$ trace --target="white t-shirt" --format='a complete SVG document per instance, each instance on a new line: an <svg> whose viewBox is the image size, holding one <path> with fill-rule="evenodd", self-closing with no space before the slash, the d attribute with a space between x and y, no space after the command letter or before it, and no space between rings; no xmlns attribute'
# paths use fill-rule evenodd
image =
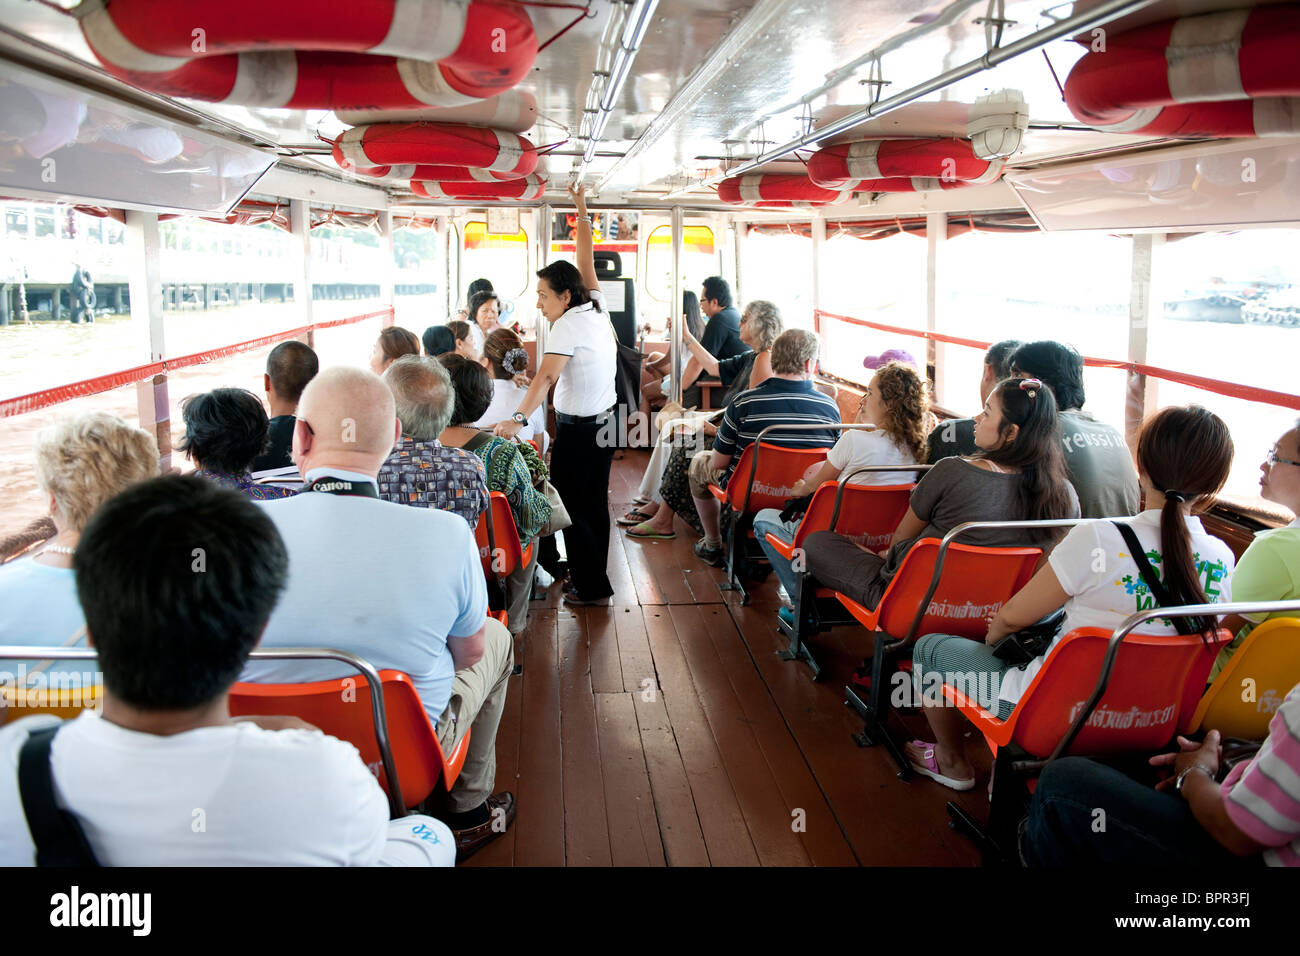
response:
<svg viewBox="0 0 1300 956"><path fill-rule="evenodd" d="M113 866L164 866L453 865L455 856L454 838L444 824L424 816L410 816L390 822L388 800L353 746L317 731L292 730L269 731L246 721L162 737L125 729L89 711L64 724L54 740L51 756L57 803L77 818L99 863ZM26 823L17 778L19 753L30 732L59 723L56 718L43 714L0 727L0 866L34 866L35 848Z"/></svg>
<svg viewBox="0 0 1300 956"><path fill-rule="evenodd" d="M295 497L256 503L265 508L285 542L289 557L288 582L261 641L262 647L311 646L342 649L362 656L378 669L399 669L410 676L431 720L436 722L448 705L455 670L446 637L471 637L484 626L487 609L486 584L474 536L465 520L452 512L406 506L368 497L305 492ZM304 682L356 675L356 669L341 663L288 660L249 663L241 679L268 682ZM307 482L325 474L358 480L372 480L336 469L311 469Z"/></svg>
<svg viewBox="0 0 1300 956"><path fill-rule="evenodd" d="M470 332L474 345L475 351L477 356L482 356L486 338L486 334L477 323L473 321L469 321Z"/></svg>
<svg viewBox="0 0 1300 956"><path fill-rule="evenodd" d="M73 569L52 567L28 558L23 558L0 567L0 645L32 645L56 648L86 647L85 624L76 589ZM0 684L12 683L20 674L28 674L27 686L37 686L36 681L44 680L42 688L93 686L96 667L95 662L55 662L43 670L41 679L29 673L43 661L0 659Z"/></svg>
<svg viewBox="0 0 1300 956"><path fill-rule="evenodd" d="M577 416L597 415L611 408L616 402L615 375L617 352L613 329L600 290L589 290L591 302L571 308L552 324L547 334L545 353L570 356L555 386L554 403L557 412Z"/></svg>
<svg viewBox="0 0 1300 956"><path fill-rule="evenodd" d="M1047 652L1066 634L1075 628L1094 627L1114 630L1131 614L1157 606L1154 596L1148 590L1122 536L1110 521L1098 520L1074 527L1049 555L1049 563L1066 593L1071 595L1065 604L1066 620ZM1235 562L1233 551L1222 541L1206 532L1199 518L1189 516L1185 519L1202 586L1210 602L1224 603L1231 600L1231 576ZM1162 575L1160 551L1160 510L1143 511L1129 521L1153 568ZM1030 662L1023 670L1011 668L1002 675L999 699L1016 703L1030 684L1047 654ZM1161 618L1138 627L1138 634L1175 634L1176 628Z"/></svg>
<svg viewBox="0 0 1300 956"><path fill-rule="evenodd" d="M827 454L827 461L834 467L840 469L840 482L847 480L856 469L869 466L900 465L917 464L913 455L895 443L883 429L867 430L846 430ZM916 483L920 473L912 472L876 472L861 474L851 480L854 485L891 485Z"/></svg>
<svg viewBox="0 0 1300 956"><path fill-rule="evenodd" d="M488 427L497 423L510 420L512 415L517 411L527 390L516 385L513 380L493 379L494 396L486 412L473 424L477 427ZM544 454L546 450L547 438L544 407L540 404L529 417L529 423L521 428L518 437L524 441L537 437Z"/></svg>

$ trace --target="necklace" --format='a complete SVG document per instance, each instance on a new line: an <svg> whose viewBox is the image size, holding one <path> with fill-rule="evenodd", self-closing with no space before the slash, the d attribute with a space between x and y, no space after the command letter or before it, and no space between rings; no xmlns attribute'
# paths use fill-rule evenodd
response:
<svg viewBox="0 0 1300 956"><path fill-rule="evenodd" d="M70 555L74 555L76 548L54 545L48 545L43 551Z"/></svg>

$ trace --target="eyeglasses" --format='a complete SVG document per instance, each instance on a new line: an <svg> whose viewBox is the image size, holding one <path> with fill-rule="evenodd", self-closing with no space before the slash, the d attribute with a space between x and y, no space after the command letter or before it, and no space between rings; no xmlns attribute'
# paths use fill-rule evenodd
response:
<svg viewBox="0 0 1300 956"><path fill-rule="evenodd" d="M1266 463L1271 467L1278 463L1296 466L1300 466L1300 461L1291 460L1282 458L1277 456L1276 448L1271 448L1266 454Z"/></svg>

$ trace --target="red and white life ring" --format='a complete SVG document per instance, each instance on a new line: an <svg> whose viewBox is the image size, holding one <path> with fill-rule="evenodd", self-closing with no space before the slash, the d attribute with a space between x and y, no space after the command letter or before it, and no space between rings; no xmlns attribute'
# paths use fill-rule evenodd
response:
<svg viewBox="0 0 1300 956"><path fill-rule="evenodd" d="M440 181L459 183L482 182L499 182L520 179L521 175L511 172L494 171L471 167L444 165L415 165L407 164L398 166L366 167L346 167L352 172L372 178L379 182Z"/></svg>
<svg viewBox="0 0 1300 956"><path fill-rule="evenodd" d="M501 183L430 182L412 181L409 186L416 195L427 198L460 200L467 199L504 199L528 201L540 198L546 190L547 180L530 175L523 178Z"/></svg>
<svg viewBox="0 0 1300 956"><path fill-rule="evenodd" d="M1171 137L1244 137L1297 135L1300 129L1300 70L1296 70L1296 48L1300 41L1300 5L1283 5L1221 12L1151 24L1107 39L1105 52L1089 52L1076 63L1064 86L1065 100L1075 117L1094 128L1111 132L1156 134Z"/></svg>
<svg viewBox="0 0 1300 956"><path fill-rule="evenodd" d="M487 99L475 101L463 106L440 109L433 108L410 110L334 110L339 121L349 126L393 122L422 122L455 123L484 126L521 133L533 128L537 119L537 105L533 94L519 89L513 89Z"/></svg>
<svg viewBox="0 0 1300 956"><path fill-rule="evenodd" d="M538 160L536 149L528 140L512 132L455 124L378 124L355 127L345 132L333 145L333 155L336 162L345 169L407 165L446 165L509 173L517 177L525 176L536 169Z"/></svg>
<svg viewBox="0 0 1300 956"><path fill-rule="evenodd" d="M270 3L247 0L84 0L74 11L90 49L110 73L144 89L168 95L251 106L299 108L410 109L426 106L457 106L497 94L516 85L531 69L537 53L537 37L524 7L485 0L280 0Z"/></svg>
<svg viewBox="0 0 1300 956"><path fill-rule="evenodd" d="M873 139L838 144L820 148L808 159L808 177L814 183L827 189L843 189L856 182L898 178L903 181L921 177L941 179L945 181L976 184L995 182L1001 174L1005 161L983 159L976 155L969 140L946 138L942 139ZM898 190L876 189L872 191L902 191Z"/></svg>
<svg viewBox="0 0 1300 956"><path fill-rule="evenodd" d="M718 199L729 204L746 205L764 201L773 202L814 202L827 205L834 205L850 199L851 191L826 189L812 183L807 176L783 174L751 174L724 180L718 184Z"/></svg>

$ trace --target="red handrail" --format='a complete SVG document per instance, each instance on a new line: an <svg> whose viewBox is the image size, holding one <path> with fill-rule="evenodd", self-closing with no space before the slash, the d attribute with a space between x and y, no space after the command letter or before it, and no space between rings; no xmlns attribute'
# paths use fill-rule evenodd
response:
<svg viewBox="0 0 1300 956"><path fill-rule="evenodd" d="M171 358L44 390L0 401L0 418L11 417L48 407L74 399L108 391L168 372L211 362L244 352L258 349L317 330L352 324L374 318L395 316L393 306L384 309L345 318L314 323L250 340L188 355Z"/></svg>
<svg viewBox="0 0 1300 956"><path fill-rule="evenodd" d="M1085 366L1124 370L1128 372L1187 385L1231 397L1300 411L1300 396L1262 388L1237 384L1133 362L1084 356ZM992 343L930 331L905 328L814 309L814 325L817 332L821 333L821 321L823 317L882 331L983 350L989 348Z"/></svg>

